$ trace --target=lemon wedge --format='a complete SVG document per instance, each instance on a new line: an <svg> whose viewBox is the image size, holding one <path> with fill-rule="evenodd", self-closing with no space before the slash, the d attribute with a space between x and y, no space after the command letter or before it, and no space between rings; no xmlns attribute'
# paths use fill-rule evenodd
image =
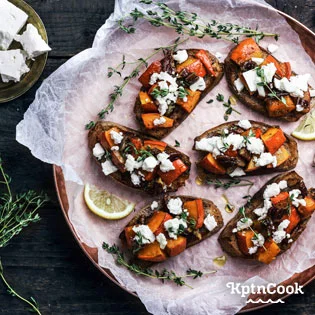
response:
<svg viewBox="0 0 315 315"><path fill-rule="evenodd" d="M132 212L135 207L135 204L128 201L120 198L108 192L109 191L102 190L90 184L86 184L84 190L84 199L88 208L95 214L100 217L111 220L116 220L121 219L127 216Z"/></svg>
<svg viewBox="0 0 315 315"><path fill-rule="evenodd" d="M305 116L298 127L293 131L291 135L296 138L300 140L308 141L315 140L315 109L313 110L307 114Z"/></svg>

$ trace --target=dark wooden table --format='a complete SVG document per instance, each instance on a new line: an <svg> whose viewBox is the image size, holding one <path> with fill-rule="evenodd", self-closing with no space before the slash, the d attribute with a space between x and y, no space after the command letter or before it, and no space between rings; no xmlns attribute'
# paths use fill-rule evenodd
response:
<svg viewBox="0 0 315 315"><path fill-rule="evenodd" d="M32 189L45 191L52 200L39 212L42 218L40 222L29 227L13 240L6 248L0 249L0 253L8 281L12 283L18 292L27 297L35 296L43 314L147 314L145 308L138 299L130 295L115 285L101 274L82 253L69 230L57 200L54 185L51 165L45 164L34 158L28 150L15 141L15 126L21 120L43 79L47 77L70 57L91 46L95 33L114 9L114 0L28 0L29 4L38 12L46 26L50 44L53 50L49 55L47 65L41 79L33 88L20 98L5 104L0 104L0 154L5 161L7 172L13 176L12 188L17 191ZM287 299L285 304L279 304L254 313L259 314L315 314L315 282L306 286L304 295L293 296ZM296 18L315 31L315 1L307 0L267 0L270 4ZM16 315L27 313L25 305L5 292L4 287L0 283L0 314Z"/></svg>

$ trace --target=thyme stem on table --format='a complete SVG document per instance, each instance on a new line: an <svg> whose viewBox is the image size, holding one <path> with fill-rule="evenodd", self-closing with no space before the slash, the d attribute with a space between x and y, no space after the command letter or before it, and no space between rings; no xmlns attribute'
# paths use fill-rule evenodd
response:
<svg viewBox="0 0 315 315"><path fill-rule="evenodd" d="M157 6L157 11L149 10L142 12L136 8L127 15L118 21L117 21L120 28L127 33L134 33L136 30L134 26L135 22L140 19L147 20L152 26L159 27L163 26L174 30L179 34L183 35L184 34L201 38L208 36L217 39L221 39L238 43L241 36L242 37L255 37L256 41L258 41L265 37L272 37L278 39L279 35L274 33L267 33L258 30L258 26L254 29L230 23L224 23L214 20L207 21L201 18L195 13L184 11L176 11L172 9L164 3L147 0L141 0L138 2L148 5L153 4ZM126 25L126 20L132 18L133 20L133 25Z"/></svg>
<svg viewBox="0 0 315 315"><path fill-rule="evenodd" d="M245 186L249 186L249 190L255 184L249 180L241 179L235 179L237 178L226 180L222 180L215 178L208 178L205 182L209 185L213 185L216 189L218 188L222 188L226 190L232 187L238 187Z"/></svg>
<svg viewBox="0 0 315 315"><path fill-rule="evenodd" d="M174 283L179 286L186 286L192 289L192 287L185 282L183 278L190 277L196 279L206 274L211 274L217 272L215 271L203 272L196 270L190 268L187 270L185 275L177 275L174 271L170 271L166 269L164 269L161 271L141 267L133 263L130 263L125 259L123 254L115 244L111 246L105 242L103 242L103 248L107 253L111 254L116 257L115 262L119 265L123 266L132 272L138 275L160 280L164 283L166 281L170 281Z"/></svg>
<svg viewBox="0 0 315 315"><path fill-rule="evenodd" d="M99 118L102 119L106 116L105 115L114 110L114 105L118 98L122 96L124 88L128 85L131 80L139 75L140 70L142 66L148 66L148 60L160 52L165 50L172 49L176 49L177 46L188 40L187 38L182 40L178 37L173 44L167 46L163 46L155 49L153 53L148 56L144 58L140 58L133 62L126 62L124 55L122 62L115 67L109 67L107 76L110 78L115 74L122 76L121 72L125 67L127 65L136 65L135 67L128 76L124 77L123 81L121 85L114 85L114 91L110 95L110 101L108 105L98 113ZM85 128L88 129L92 128L96 124L91 121L90 123L86 124Z"/></svg>

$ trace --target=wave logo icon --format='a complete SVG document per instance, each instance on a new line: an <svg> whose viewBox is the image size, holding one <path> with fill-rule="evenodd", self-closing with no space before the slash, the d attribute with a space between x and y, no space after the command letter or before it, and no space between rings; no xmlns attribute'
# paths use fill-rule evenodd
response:
<svg viewBox="0 0 315 315"><path fill-rule="evenodd" d="M274 301L271 299L267 299L269 300L265 301L261 299L254 300L252 299L248 299L246 303L248 304L249 303L258 304L262 303L263 304L275 304L280 303L284 304L285 303L284 301L280 299Z"/></svg>

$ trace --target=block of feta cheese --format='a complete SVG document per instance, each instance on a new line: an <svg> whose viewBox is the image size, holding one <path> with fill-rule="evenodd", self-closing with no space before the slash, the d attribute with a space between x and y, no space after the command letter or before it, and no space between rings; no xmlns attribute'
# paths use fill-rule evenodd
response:
<svg viewBox="0 0 315 315"><path fill-rule="evenodd" d="M20 49L16 49L14 50L0 51L0 71L1 77L3 82L7 82L12 80L16 82L20 81L21 76L25 73L26 73L30 70L26 64L25 61L25 57Z"/></svg>
<svg viewBox="0 0 315 315"><path fill-rule="evenodd" d="M0 50L7 50L15 37L25 24L29 16L23 11L15 6L11 3L6 0L0 0Z"/></svg>
<svg viewBox="0 0 315 315"><path fill-rule="evenodd" d="M44 40L43 40L36 27L35 27L31 24L27 24L26 30L20 35L16 35L15 38L16 41L20 42L23 48L26 52L29 58L33 59L34 58L38 56L51 50L51 49Z"/></svg>

